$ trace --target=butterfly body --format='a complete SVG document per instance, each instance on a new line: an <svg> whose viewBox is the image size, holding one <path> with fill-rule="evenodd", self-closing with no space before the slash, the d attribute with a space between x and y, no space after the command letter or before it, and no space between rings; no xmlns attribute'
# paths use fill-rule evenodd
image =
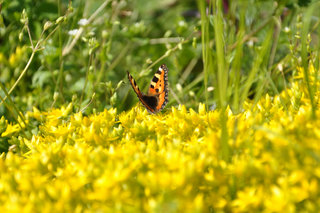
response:
<svg viewBox="0 0 320 213"><path fill-rule="evenodd" d="M127 72L128 78L131 85L136 94L140 101L150 113L156 113L160 111L164 108L168 101L168 70L165 64L164 64L160 66L158 70L155 74L150 84L149 89L147 94L142 93L139 88L135 81L129 72Z"/></svg>

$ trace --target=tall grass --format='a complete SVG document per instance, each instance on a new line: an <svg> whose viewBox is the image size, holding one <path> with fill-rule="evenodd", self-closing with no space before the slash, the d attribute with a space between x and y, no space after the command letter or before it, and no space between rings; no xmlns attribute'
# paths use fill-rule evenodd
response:
<svg viewBox="0 0 320 213"><path fill-rule="evenodd" d="M315 120L316 116L316 107L314 98L315 90L316 88L312 86L310 81L309 64L310 59L307 54L311 54L310 47L310 41L311 43L309 31L310 33L310 26L314 9L319 7L319 2L318 2L309 6L309 7L306 11L305 15L303 18L301 33L301 53L302 65L304 72L305 81L307 85L309 95L312 108L312 116ZM315 76L314 76L316 80L315 81L319 79ZM316 82L314 82L314 85L316 85ZM317 73L316 71L315 74Z"/></svg>
<svg viewBox="0 0 320 213"><path fill-rule="evenodd" d="M221 1L210 1L208 8L205 2L199 0L198 3L200 10L201 15L202 49L205 78L204 80L206 103L208 108L208 96L207 92L208 84L208 76L211 75L213 76L217 83L216 89L214 92L217 97L218 102L221 109L221 141L222 159L226 160L230 159L229 149L228 142L228 135L227 131L225 110L227 106L228 94L227 95L228 79L228 72L226 68L225 55L225 47L224 30L222 14L222 6ZM212 35L214 38L214 43L215 49L209 44L212 39ZM213 12L211 15L211 11Z"/></svg>
<svg viewBox="0 0 320 213"><path fill-rule="evenodd" d="M232 31L233 26L223 24L227 22L224 18L222 4L222 0L213 0L208 3L199 0L198 4L201 15L201 28L202 56L205 76L204 81L206 102L208 105L208 96L207 91L208 85L214 85L216 89L214 92L214 97L221 111L221 152L224 160L229 159L231 153L228 147L228 139L225 112L227 106L230 106L235 114L241 112L243 106L250 96L255 97L252 99L256 102L270 89L275 94L280 94L272 76L281 60L275 58L277 51L280 34L283 29L282 21L281 17L286 4L280 2L274 5L270 14L257 28L250 32L246 32L246 12L248 8L248 1L240 1L236 3L232 3L236 9L230 12L238 11L239 17L235 40L233 40L227 34ZM302 65L305 75L305 81L308 87L309 97L313 107L312 114L314 118L316 108L314 98L314 93L316 88L313 88L310 82L310 77L308 65L308 53L310 54L308 35L310 31L310 23L312 19L313 12L319 3L315 3L309 6L303 19L303 26L301 32L301 51ZM247 72L242 67L249 68L244 64L243 57L246 53L244 51L244 47L250 39L258 34L264 34L263 40L258 41L258 46L254 49L255 53L250 61L250 65L251 69ZM208 79L215 80L208 83ZM285 104L282 105L286 108Z"/></svg>
<svg viewBox="0 0 320 213"><path fill-rule="evenodd" d="M69 4L70 11L62 11L63 1L57 0L57 19L51 23L54 27L45 28L36 39L30 30L27 13L22 14L23 31L28 37L27 41L32 50L25 66L19 73L17 80L12 84L8 83L4 85L7 89L9 96L19 84L24 84L23 79L28 71L29 79L34 73L34 69L40 71L47 66L52 73L53 81L44 86L51 92L50 98L55 97L49 106L62 104L66 101L74 100L75 93L80 96L77 105L84 105L92 101L91 109L115 106L121 111L137 102L130 99L131 94L128 87L122 87L115 92L114 87L125 79L125 70L139 73L139 77L149 76L143 79L147 88L152 71L161 63L167 63L170 71L169 79L172 97L168 105L185 104L189 107L196 107L198 103L204 101L208 110L214 109L216 104L221 111L221 121L222 129L221 138L224 149L223 156L229 156L227 146L229 138L225 124L224 111L229 105L235 114L241 112L244 104L251 96L256 103L266 93L270 91L278 95L281 89L277 82L281 78L286 85L287 78L277 74L277 67L283 60L287 62L291 60L288 56L279 59L279 44L284 37L282 33L285 26L282 22L283 11L286 6L286 2L277 2L277 4L269 4L270 10L264 9L264 20L258 20L253 24L249 25L247 20L258 16L247 12L268 3L251 1L229 1L229 11L224 11L223 0L197 1L198 9L201 16L201 36L202 58L196 54L191 58L185 59L186 63L181 60L189 56L187 48L191 47L190 29L198 24L187 26L181 37L171 36L173 31L162 32L161 43L154 44L149 37L144 37L144 33L148 33L156 28L152 23L145 27L135 15L126 20L120 16L127 10L125 3L113 1L102 1L96 4L95 10L89 12L87 26L80 26L75 36L68 36L67 32L72 29L79 18L86 18L85 14L81 14L85 4L78 4L79 8L73 8ZM316 106L313 98L316 88L310 82L310 75L307 70L310 51L309 32L317 26L312 24L314 10L319 7L319 3L311 4L304 14L301 32L301 38L295 48L301 48L301 64L304 68L306 85L308 85L309 96L313 107L313 116L315 116ZM39 68L39 58L46 58L42 51L48 47L46 42L51 40L58 48L57 54L49 66L45 62ZM91 47L87 42L81 42L90 35L99 42L98 46L93 55L87 53ZM85 86L81 87L81 91L74 91L66 81L68 75L73 80L73 84L83 81ZM89 68L79 71L79 67L84 65L83 61L91 61L85 65L92 65L93 71L89 73ZM200 57L203 63L203 70L196 70L196 65ZM293 13L287 26L293 26L296 14ZM166 18L158 22L164 21L163 28L170 25ZM181 91L175 87L178 80L182 85ZM95 100L89 100L92 94L96 94ZM117 96L115 101L111 104L110 99ZM248 62L248 54L253 56ZM77 10L75 14L71 13L73 9ZM319 50L315 53L319 59ZM42 105L34 101L33 105ZM2 100L8 99L6 94ZM320 64L316 61L316 68ZM183 76L183 81L178 77ZM170 13L167 9L165 14Z"/></svg>

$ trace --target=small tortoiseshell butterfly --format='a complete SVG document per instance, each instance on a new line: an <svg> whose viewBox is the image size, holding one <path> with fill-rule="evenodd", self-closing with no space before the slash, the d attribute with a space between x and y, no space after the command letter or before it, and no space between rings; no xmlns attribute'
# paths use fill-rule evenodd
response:
<svg viewBox="0 0 320 213"><path fill-rule="evenodd" d="M158 70L155 74L153 78L149 87L148 94L146 95L140 91L139 87L138 86L133 78L130 74L131 73L127 72L128 78L131 85L136 94L140 101L150 113L156 113L162 110L166 105L168 101L168 70L165 64L164 64L160 66Z"/></svg>

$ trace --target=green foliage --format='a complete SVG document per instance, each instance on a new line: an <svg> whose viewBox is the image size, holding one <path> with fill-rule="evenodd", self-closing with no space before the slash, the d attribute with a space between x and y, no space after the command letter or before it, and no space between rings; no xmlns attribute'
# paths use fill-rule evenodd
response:
<svg viewBox="0 0 320 213"><path fill-rule="evenodd" d="M51 1L42 1L33 5L32 1L14 1L2 3L4 26L2 38L6 42L1 48L3 52L11 53L10 57L5 54L1 56L1 79L6 85L8 92L14 83L21 75L22 78L12 92L13 97L25 97L18 105L24 110L30 110L34 105L44 110L53 105L59 105L71 101L74 97L78 97L78 108L82 109L90 100L94 93L95 98L88 110L108 108L115 106L120 110L127 109L131 104L122 104L126 102L131 102L133 95L128 96L128 86L123 86L118 88L115 100L110 102L115 92L110 93L108 88L104 86L106 82L112 82L111 87L115 88L117 84L125 79L125 72L139 73L143 72L150 77L159 64L149 66L151 61L155 61L192 33L196 19L186 21L181 12L188 9L189 2L177 6L172 13L163 13L167 10L170 11L170 1L159 4L155 3L146 4L141 1L132 2L118 1L97 1L75 2L69 6L62 2L59 14L57 4ZM200 53L194 53L194 49L190 43L184 45L187 52L179 51L172 59L159 62L170 64L171 79L177 81L179 70L173 68L174 61L180 61L178 66L181 70L196 54L198 58ZM34 48L37 41L42 40L38 48L33 50L34 56L26 70L22 73L30 55L30 40L32 40ZM55 101L53 97L56 92L58 97ZM149 79L144 77L145 86ZM181 11L178 17L176 11ZM168 23L167 19L174 20ZM162 5L163 9L158 8Z"/></svg>
<svg viewBox="0 0 320 213"><path fill-rule="evenodd" d="M127 83L115 89L119 82L126 81L124 72L129 71L141 81L142 91L146 90L153 73L161 63L166 63L169 68L170 89L175 95L170 97L169 106L183 103L190 107L196 107L199 101L207 102L208 107L221 106L220 99L225 105L230 105L234 112L238 113L246 96L258 98L267 92L273 95L284 89L288 82L278 67L285 69L295 66L289 56L290 50L300 48L297 35L300 35L301 23L300 15L302 11L297 1L224 1L217 4L213 1L208 4L204 1L186 1L176 4L170 0L159 3L139 1L77 1L67 5L65 1L57 2L47 0L34 3L30 1L5 1L2 5L2 15L1 40L6 42L1 46L0 63L1 72L0 78L8 92L15 98L15 102L21 111L30 110L35 106L43 110L76 100L78 111L90 103L86 109L89 114L94 109L100 111L104 108L116 107L120 111L127 110L136 100ZM213 92L207 92L208 88L213 88ZM7 113L2 104L1 111ZM285 75L290 76L292 71ZM202 33L197 32L201 29Z"/></svg>

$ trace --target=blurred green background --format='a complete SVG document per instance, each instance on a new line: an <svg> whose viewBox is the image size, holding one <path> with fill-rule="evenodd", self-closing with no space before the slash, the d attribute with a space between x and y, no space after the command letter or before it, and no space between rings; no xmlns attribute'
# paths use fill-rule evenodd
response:
<svg viewBox="0 0 320 213"><path fill-rule="evenodd" d="M214 1L174 0L154 1L132 0L117 0L107 1L95 0L59 1L44 0L40 1L24 0L1 1L0 34L0 80L7 91L11 89L18 78L22 77L11 94L12 102L8 101L9 105L15 104L22 113L35 107L44 110L66 104L72 101L79 110L90 103L85 113L89 113L94 109L101 112L105 108L115 107L120 111L127 110L138 102L126 78L126 71L130 72L135 78L142 91L147 92L148 87L154 73L161 64L165 63L169 69L169 107L183 104L189 107L197 107L200 102L206 102L206 92L208 96L207 102L209 110L217 107L217 57L213 19L215 14L211 6ZM299 0L257 1L252 0L238 1L223 0L221 9L223 13L223 36L224 58L228 75L226 96L229 104L233 102L235 87L239 87L239 93L244 90L243 85L256 61L260 57L259 71L253 76L248 97L253 99L257 93L274 95L285 88L299 61L299 33L301 28L304 9L312 2ZM204 71L202 52L206 44L210 49L210 71ZM200 11L201 5L205 7L205 18L208 22L209 30L205 33L201 31ZM317 48L318 17L314 16L313 23L315 27L310 33ZM261 48L268 34L272 35L265 54L261 56ZM40 41L37 51L31 47L28 29L34 46ZM0 115L7 114L5 106L0 104ZM237 53L237 44L245 38L241 46L241 54ZM2 88L0 92L1 97L6 96ZM76 38L80 28L84 31ZM241 55L240 61L235 62L238 55ZM25 69L30 58L32 59L30 65ZM234 75L234 70L238 70L238 75ZM31 57L33 49L35 54ZM267 77L269 82L264 81Z"/></svg>

